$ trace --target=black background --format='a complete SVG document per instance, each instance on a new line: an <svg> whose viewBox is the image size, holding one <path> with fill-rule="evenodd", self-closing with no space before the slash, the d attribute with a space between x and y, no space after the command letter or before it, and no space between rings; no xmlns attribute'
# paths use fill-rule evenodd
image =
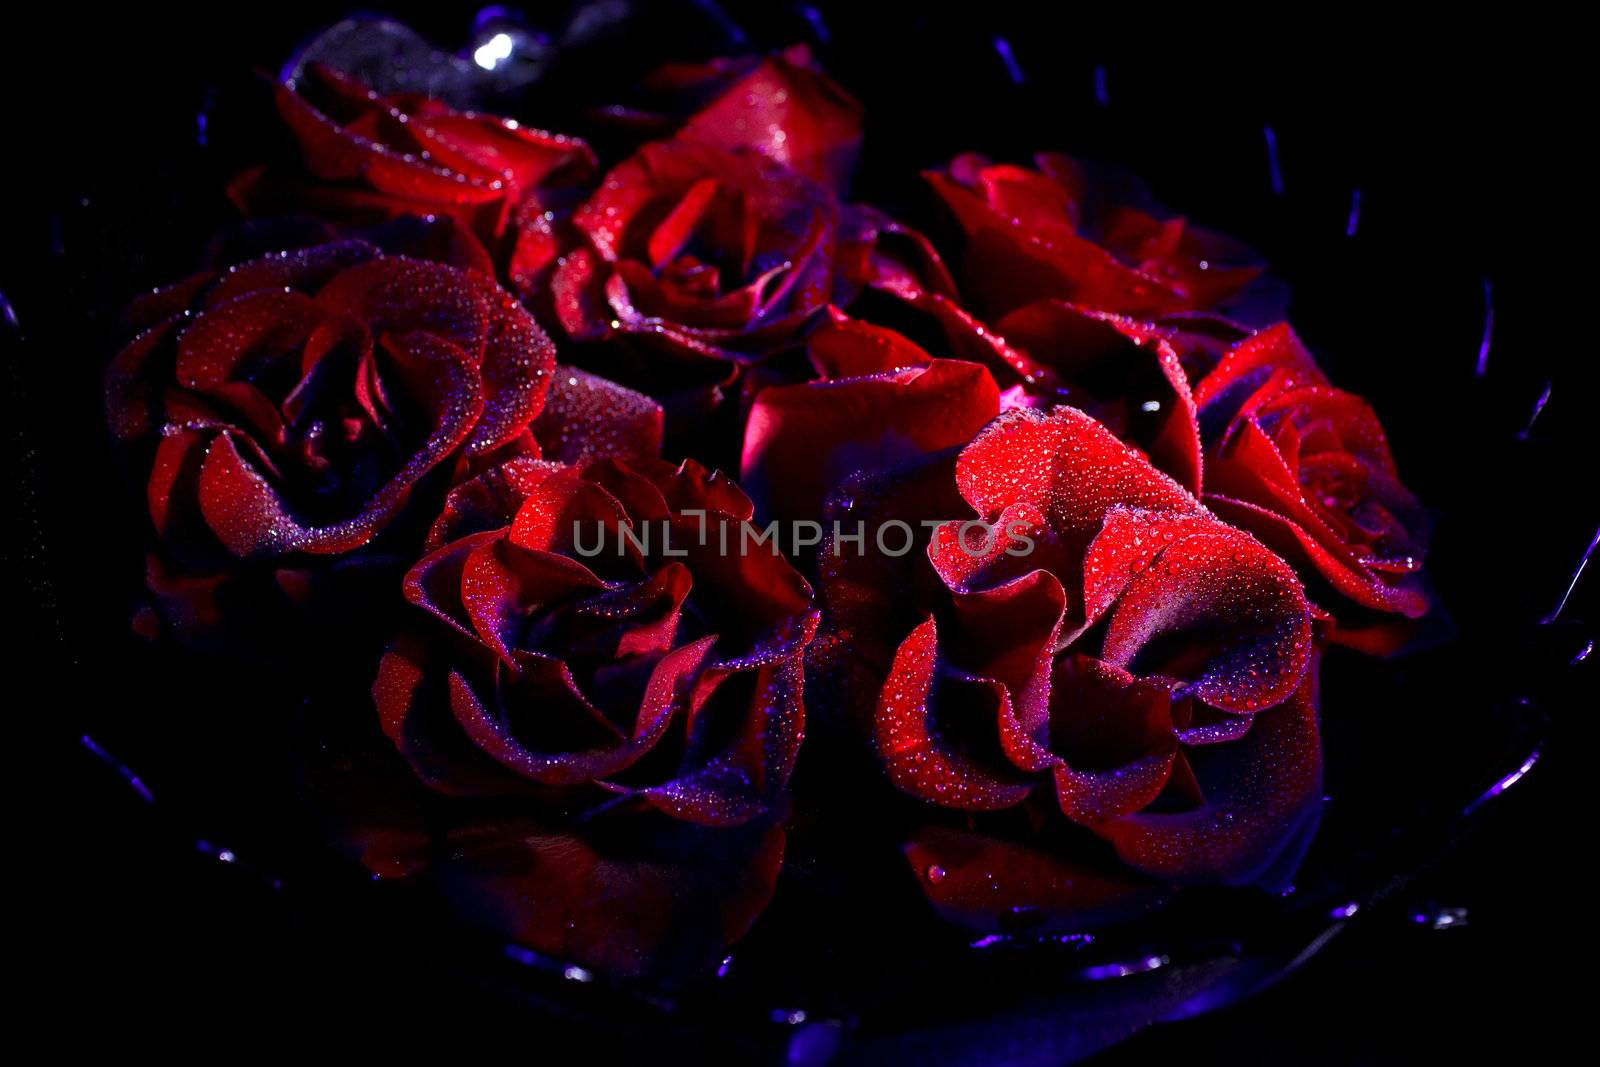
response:
<svg viewBox="0 0 1600 1067"><path fill-rule="evenodd" d="M1585 170L1576 48L1558 26L1404 26L1359 15L1245 28L1124 26L1009 9L963 11L823 4L830 71L893 123L868 128L868 150L929 164L962 147L1014 155L1039 146L1112 157L1149 177L1160 197L1259 246L1298 285L1294 316L1339 383L1372 395L1418 495L1453 502L1451 518L1483 527L1475 538L1440 539L1441 570L1474 579L1446 591L1461 626L1517 631L1550 610L1594 530L1592 223ZM19 489L10 522L20 548L6 560L14 661L12 764L23 769L18 871L42 899L13 914L43 949L29 969L36 997L75 1019L69 1042L127 1051L183 1046L224 1054L276 1044L364 1051L438 1041L468 1055L487 1039L510 1040L541 1060L579 1046L595 1061L652 1051L627 1035L536 1025L443 964L428 942L311 918L251 877L171 839L115 772L78 743L86 720L159 714L159 703L110 677L74 614L92 608L125 619L125 592L98 577L128 555L87 471L105 452L93 423L99 369L113 349L90 325L128 294L188 272L216 203L189 203L195 167L225 173L238 143L195 149L196 115L220 94L249 94L248 68L274 68L296 41L338 12L231 4L183 13L59 11L7 38L8 170L26 191L11 194L0 288L16 307L29 343L26 365L6 353ZM1592 708L1592 663L1573 673L1542 761L1470 840L1271 991L1204 1019L1148 1031L1102 1057L1108 1065L1158 1059L1345 1064L1559 1049L1582 1028L1592 892L1582 876L1592 851L1576 786L1589 769L1571 714ZM620 56L669 47L689 56L718 50L716 22L701 3L656 7ZM724 6L764 47L815 33L788 6ZM1382 233L1384 256L1364 255L1359 277L1341 260L1352 186L1364 189L1360 234ZM442 45L464 44L470 13L401 12ZM1472 376L1483 325L1483 279L1491 282L1496 316L1488 380ZM96 219L133 217L138 239L103 253ZM1467 925L1435 932L1411 917L1434 906L1467 908ZM1568 625L1594 620L1592 574L1562 615ZM577 85L632 77L622 60L567 75ZM1262 124L1276 131L1284 195L1272 194ZM989 42L1005 35L1027 80L1018 90ZM1483 670L1514 674L1522 648L1508 636L1504 657ZM1515 438L1548 383L1551 397L1524 442ZM82 264L100 256L95 287L77 293ZM1094 102L1096 67L1103 68L1107 105ZM1451 718L1448 705L1395 712ZM1356 302L1382 314L1343 315Z"/></svg>

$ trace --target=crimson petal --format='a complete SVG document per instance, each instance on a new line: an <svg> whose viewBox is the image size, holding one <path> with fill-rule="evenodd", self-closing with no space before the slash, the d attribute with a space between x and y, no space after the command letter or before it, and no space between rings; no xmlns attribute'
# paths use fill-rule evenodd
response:
<svg viewBox="0 0 1600 1067"><path fill-rule="evenodd" d="M903 849L907 862L932 906L946 919L986 934L1003 928L1020 913L1035 915L1042 921L1038 931L1071 931L1117 919L1125 919L1151 909L1163 899L1163 889L1151 882L1069 859L1041 848L1027 846L976 833L940 827L924 827Z"/></svg>
<svg viewBox="0 0 1600 1067"><path fill-rule="evenodd" d="M491 309L481 363L484 395L483 411L466 445L469 454L485 455L520 435L543 408L555 362L555 345L515 298L487 281L483 282L484 299Z"/></svg>
<svg viewBox="0 0 1600 1067"><path fill-rule="evenodd" d="M206 295L205 306L211 308L252 291L291 289L313 295L332 278L345 269L378 256L380 250L364 240L348 239L326 242L312 247L274 253L231 267Z"/></svg>
<svg viewBox="0 0 1600 1067"><path fill-rule="evenodd" d="M462 672L452 671L449 677L451 711L474 745L509 769L530 780L545 785L579 785L614 775L628 768L660 740L715 639L705 638L662 656L652 672L631 733L622 743L570 752L539 752L530 749L515 737L502 715L490 710L489 702ZM537 712L542 715L574 714L574 709L563 704L575 705L593 717L599 715L578 690L565 664L544 656L523 655L519 671L536 673L535 687L542 695ZM526 702L529 694L517 694Z"/></svg>
<svg viewBox="0 0 1600 1067"><path fill-rule="evenodd" d="M1101 536L1118 540L1152 536L1160 547L1143 567L1138 559L1108 612L1102 659L1138 674L1159 674L1192 682L1193 694L1216 707L1235 712L1251 712L1278 704L1297 690L1312 658L1312 613L1300 583L1287 565L1247 534L1215 521L1197 523L1188 518L1147 517L1120 510ZM1161 535L1175 524L1180 528L1169 544Z"/></svg>
<svg viewBox="0 0 1600 1067"><path fill-rule="evenodd" d="M449 795L470 796L495 796L527 792L527 783L493 760L469 741L450 714L446 679L429 642L416 635L404 635L388 648L381 659L372 692L382 730L421 780L433 790Z"/></svg>
<svg viewBox="0 0 1600 1067"><path fill-rule="evenodd" d="M1050 746L1063 759L1054 769L1057 799L1065 816L1088 827L1139 811L1157 799L1172 772L1177 746L1173 728L1171 688L1158 681L1139 679L1112 665L1085 656L1063 656L1054 667L1051 692Z"/></svg>
<svg viewBox="0 0 1600 1067"><path fill-rule="evenodd" d="M878 376L768 388L757 395L747 422L740 477L753 496L776 518L816 518L827 495L842 480L856 471L886 468L966 442L999 412L999 392L987 370L972 363L936 360L928 365Z"/></svg>
<svg viewBox="0 0 1600 1067"><path fill-rule="evenodd" d="M864 377L894 372L909 367L926 366L934 360L929 354L894 330L851 318L830 306L827 321L807 339L807 353L812 365L825 378L834 379Z"/></svg>
<svg viewBox="0 0 1600 1067"><path fill-rule="evenodd" d="M1293 843L1302 823L1319 811L1322 787L1321 749L1317 721L1317 678L1314 664L1292 698L1278 707L1256 716L1247 735L1239 741L1187 750L1186 755L1203 790L1206 803L1194 810L1176 813L1143 813L1117 820L1099 829L1126 862L1152 875L1177 882L1218 881L1237 885L1253 882L1267 872L1286 847Z"/></svg>
<svg viewBox="0 0 1600 1067"><path fill-rule="evenodd" d="M558 462L579 465L596 458L609 456L627 460L654 458L660 451L664 416L660 405L649 397L601 377L573 367L557 366L553 371L550 391L543 409L531 426L545 456Z"/></svg>
<svg viewBox="0 0 1600 1067"><path fill-rule="evenodd" d="M690 729L692 767L665 783L642 791L652 805L673 817L708 826L734 826L771 812L790 776L804 733L802 658L797 652L751 671L728 672L714 667L697 685L695 718L708 717L707 705L728 694L740 705L741 726L726 746L711 752L694 752L697 730L692 719Z"/></svg>
<svg viewBox="0 0 1600 1067"><path fill-rule="evenodd" d="M678 137L728 147L747 146L814 179L844 187L860 147L863 108L836 83L810 65L810 57L803 47L765 58L756 68L732 84L687 122Z"/></svg>
<svg viewBox="0 0 1600 1067"><path fill-rule="evenodd" d="M880 694L874 722L874 741L890 780L902 790L931 803L975 811L990 811L1012 807L1025 799L1035 786L1014 769L1010 773L987 769L949 743L936 725L933 703L938 662L938 638L936 622L931 616L913 630L898 649ZM991 725L998 739L998 724Z"/></svg>
<svg viewBox="0 0 1600 1067"><path fill-rule="evenodd" d="M1109 510L1118 505L1179 512L1198 510L1198 501L1167 475L1155 469L1091 417L1071 407L1059 406L1047 415L1026 408L1001 415L963 450L957 465L957 481L964 498L983 516L999 515L1011 503L1028 503L1039 509L1057 533L1082 536L1096 530Z"/></svg>

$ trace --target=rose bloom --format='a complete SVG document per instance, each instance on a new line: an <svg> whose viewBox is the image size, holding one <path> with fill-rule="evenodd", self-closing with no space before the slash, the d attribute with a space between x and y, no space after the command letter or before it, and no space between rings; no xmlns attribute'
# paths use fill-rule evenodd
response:
<svg viewBox="0 0 1600 1067"><path fill-rule="evenodd" d="M1333 387L1288 325L1280 323L1236 345L1195 388L1207 444L1205 501L1217 514L1250 531L1297 567L1319 605L1334 616L1333 639L1378 653L1392 652L1406 642L1431 603L1420 569L1427 549L1428 521L1424 509L1400 480L1382 428L1372 408L1361 398Z"/></svg>
<svg viewBox="0 0 1600 1067"><path fill-rule="evenodd" d="M411 840L405 874L427 869L470 914L488 917L523 943L567 960L630 975L714 959L756 919L771 893L783 856L784 793L803 734L802 654L817 624L808 583L774 551L722 552L719 542L743 529L752 505L730 481L693 463L605 459L575 466L517 458L454 489L404 587L418 620L385 654L373 690L385 732L427 786L453 800L433 823L447 828ZM604 532L604 550L580 549L573 539L582 531ZM626 528L649 547L621 537Z"/></svg>
<svg viewBox="0 0 1600 1067"><path fill-rule="evenodd" d="M808 336L808 357L816 377L810 387L780 381L777 392L755 394L745 437L744 480L764 500L763 469L796 469L813 456L827 457L809 480L837 480L842 453L861 453L864 440L905 441L891 424L902 414L857 413L845 399L885 387L844 380L901 372L950 359L981 365L999 391L999 409L1070 404L1093 415L1191 492L1201 492L1201 448L1191 381L1210 371L1228 348L1251 334L1249 328L1209 310L1249 285L1262 272L1242 247L1176 219L1161 219L1094 194L1083 169L1063 155L1040 154L1040 170L994 164L971 153L926 176L948 206L964 236L955 278L925 239L903 227L879 228L899 245L894 256L883 236L874 244L864 281L869 293L890 296L846 309L865 321L850 324L837 309ZM813 488L799 496L797 508L815 510L826 490ZM955 427L976 428L959 419L945 425L948 446L965 442ZM982 391L969 399L982 407Z"/></svg>
<svg viewBox="0 0 1600 1067"><path fill-rule="evenodd" d="M1221 307L1263 272L1246 248L1227 238L1193 226L1181 217L1160 218L1123 203L1103 204L1082 165L1059 153L1039 153L1035 169L993 162L971 153L958 156L944 169L924 175L954 216L965 238L960 271L963 288L985 315L995 318L1040 299L1055 299L1093 310L1148 319L1171 313L1211 310Z"/></svg>
<svg viewBox="0 0 1600 1067"><path fill-rule="evenodd" d="M1293 571L1261 543L1210 514L1196 498L1083 413L1065 405L1047 413L1026 409L1005 413L963 447L848 479L830 501L829 521L877 528L897 520L923 533L908 556L823 550L818 560L825 622L813 651L814 688L870 734L890 783L928 806L925 828L906 843L907 855L932 903L949 917L988 926L1019 910L1072 925L1175 884L1268 882L1293 862L1317 813L1321 779L1312 610ZM970 823L936 817L941 810L981 817Z"/></svg>
<svg viewBox="0 0 1600 1067"><path fill-rule="evenodd" d="M572 221L580 242L562 257L550 281L554 315L562 330L574 340L622 342L649 353L637 374L653 374L665 391L685 382L730 380L741 364L756 361L787 344L829 303L848 302L860 285L861 256L857 231L843 229L840 205L830 189L748 148L730 148L681 139L651 143L607 174L596 193L575 212ZM621 361L630 350L613 348L606 357Z"/></svg>
<svg viewBox="0 0 1600 1067"><path fill-rule="evenodd" d="M609 172L591 197L572 215L569 241L552 272L549 290L532 296L593 368L669 400L669 409L696 426L726 401L746 397L766 383L749 373L776 357L787 357L829 305L848 306L868 287L910 288L926 284L925 272L945 273L928 241L871 207L841 199L860 142L862 107L813 66L805 49L798 48L762 58L719 59L706 64L663 66L649 81L650 94L679 110L689 101L697 108L683 117L660 117L648 127L674 136L645 144ZM611 114L643 124L648 115L611 109Z"/></svg>
<svg viewBox="0 0 1600 1067"><path fill-rule="evenodd" d="M525 127L510 118L457 110L423 94L380 95L354 77L322 64L314 64L298 79L275 86L277 110L299 146L299 159L291 164L275 163L246 171L231 182L229 195L248 216L300 212L348 225L363 225L404 215L449 217L479 241L512 282L534 276L550 259L553 219L580 198L597 165L592 151L580 139Z"/></svg>
<svg viewBox="0 0 1600 1067"><path fill-rule="evenodd" d="M244 618L266 610L262 592L303 601L324 578L383 565L391 551L405 552L406 530L427 522L455 476L502 453L540 454L536 429L564 459L619 450L653 452L660 439L660 410L647 399L577 371L562 371L550 413L555 348L518 302L481 273L426 260L388 255L365 241L345 240L265 257L194 277L135 302L130 318L151 323L110 363L105 380L109 428L132 456L148 462L147 502L155 536L147 577L162 619L180 633L201 638L231 615ZM254 590L229 589L243 578Z"/></svg>

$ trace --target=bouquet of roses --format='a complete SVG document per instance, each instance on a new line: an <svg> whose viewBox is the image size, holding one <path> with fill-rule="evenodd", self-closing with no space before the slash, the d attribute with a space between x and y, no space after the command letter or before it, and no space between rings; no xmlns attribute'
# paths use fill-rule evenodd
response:
<svg viewBox="0 0 1600 1067"><path fill-rule="evenodd" d="M344 802L339 836L375 874L433 884L462 912L549 956L622 975L696 971L754 925L782 883L792 833L825 855L832 825L875 831L940 917L983 930L1023 913L1037 929L1077 929L1153 906L1189 884L1282 886L1311 838L1323 795L1317 695L1320 652L1331 642L1382 655L1404 645L1431 605L1421 572L1427 529L1368 403L1332 384L1288 323L1260 310L1267 277L1247 247L1119 193L1096 169L1049 150L1024 163L963 155L902 178L907 203L929 193L919 224L848 196L863 131L864 108L799 50L660 69L615 158L601 158L585 140L411 93L381 94L346 72L311 63L272 89L296 151L239 174L228 187L250 253L135 300L105 384L109 428L146 474L150 533L141 633L222 649L263 649L321 619L335 640L387 646L370 664L376 786Z"/></svg>

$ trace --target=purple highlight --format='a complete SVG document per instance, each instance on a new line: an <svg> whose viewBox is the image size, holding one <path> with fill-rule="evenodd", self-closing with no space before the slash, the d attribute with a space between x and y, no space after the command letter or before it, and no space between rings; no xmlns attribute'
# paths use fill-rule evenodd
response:
<svg viewBox="0 0 1600 1067"><path fill-rule="evenodd" d="M1531 435L1534 425L1541 415L1551 396L1553 381L1547 381L1540 395L1537 399L1526 425L1517 435L1518 440L1527 441Z"/></svg>
<svg viewBox="0 0 1600 1067"><path fill-rule="evenodd" d="M715 973L717 978L725 978L731 967L734 958L730 955L723 959Z"/></svg>
<svg viewBox="0 0 1600 1067"><path fill-rule="evenodd" d="M1284 193L1284 182L1279 157L1277 140L1275 132L1271 125L1263 125L1263 131L1267 152L1270 184L1274 195L1281 197Z"/></svg>
<svg viewBox="0 0 1600 1067"><path fill-rule="evenodd" d="M748 35L738 23L714 0L696 0L696 5L723 30L734 44L743 45L748 43Z"/></svg>
<svg viewBox="0 0 1600 1067"><path fill-rule="evenodd" d="M819 10L811 5L803 5L800 10L802 15L811 27L819 42L826 43L829 39L829 32Z"/></svg>
<svg viewBox="0 0 1600 1067"><path fill-rule="evenodd" d="M1355 238L1359 226L1361 207L1361 191L1359 187L1352 188L1351 201L1345 233L1347 238Z"/></svg>
<svg viewBox="0 0 1600 1067"><path fill-rule="evenodd" d="M1022 85L1025 79L1024 73L1017 60L1007 39L997 35L993 40L993 46L1005 65L1009 77L1013 84Z"/></svg>
<svg viewBox="0 0 1600 1067"><path fill-rule="evenodd" d="M574 965L564 965L515 943L506 943L502 949L502 954L507 958L521 965L548 971L559 970L563 978L573 982L587 983L593 980L594 974L582 967Z"/></svg>
<svg viewBox="0 0 1600 1067"><path fill-rule="evenodd" d="M472 28L475 36L494 22L514 19L516 16L510 8L504 5L488 5L478 11L473 19Z"/></svg>
<svg viewBox="0 0 1600 1067"><path fill-rule="evenodd" d="M1152 955L1137 960L1099 965L1087 968L1081 973L1084 978L1093 981L1124 977L1156 970L1170 963L1170 957L1163 955Z"/></svg>
<svg viewBox="0 0 1600 1067"><path fill-rule="evenodd" d="M1488 358L1491 346L1494 322L1494 312L1491 282L1486 277L1482 282L1485 311L1485 320L1479 348L1475 372L1476 376L1482 377L1486 374Z"/></svg>
<svg viewBox="0 0 1600 1067"><path fill-rule="evenodd" d="M145 803L154 804L154 797L150 790L128 766L118 761L88 735L82 735L79 741L88 751L114 770Z"/></svg>
<svg viewBox="0 0 1600 1067"><path fill-rule="evenodd" d="M1360 908L1359 902L1352 901L1330 910L1328 917L1341 920L1349 919L1359 912Z"/></svg>
<svg viewBox="0 0 1600 1067"><path fill-rule="evenodd" d="M1487 790L1464 809L1463 815L1470 815L1490 800L1501 795L1524 778L1538 762L1542 754L1542 750L1536 747L1517 768L1497 781Z"/></svg>
<svg viewBox="0 0 1600 1067"><path fill-rule="evenodd" d="M13 306L4 293L0 291L0 320L4 321L7 326L13 330L20 331L20 322Z"/></svg>
<svg viewBox="0 0 1600 1067"><path fill-rule="evenodd" d="M1585 661L1594 649L1595 643L1592 638L1585 645L1574 657L1570 662L1570 665L1575 666Z"/></svg>
<svg viewBox="0 0 1600 1067"><path fill-rule="evenodd" d="M1031 945L1050 944L1085 946L1092 944L1095 940L1094 934L1078 932L1057 935L1038 939L1028 938L1020 939L1011 935L997 933L983 936L969 943L969 948L982 950L999 946L1016 944Z"/></svg>
<svg viewBox="0 0 1600 1067"><path fill-rule="evenodd" d="M1539 621L1540 625L1551 625L1557 621L1568 603L1596 548L1600 543L1600 527L1596 532L1574 570L1558 602L1552 611Z"/></svg>
<svg viewBox="0 0 1600 1067"><path fill-rule="evenodd" d="M537 954L519 945L508 944L503 947L503 954L510 959L525 966L539 966L543 961Z"/></svg>
<svg viewBox="0 0 1600 1067"><path fill-rule="evenodd" d="M1442 907L1431 912L1419 911L1412 915L1413 923L1436 930L1454 929L1468 925L1468 914L1466 909L1458 907Z"/></svg>
<svg viewBox="0 0 1600 1067"><path fill-rule="evenodd" d="M1096 102L1101 106L1107 106L1109 102L1107 84L1106 69L1102 64L1094 68L1094 93Z"/></svg>
<svg viewBox="0 0 1600 1067"><path fill-rule="evenodd" d="M210 856L222 863L231 864L237 862L237 856L232 850L225 848L220 848L206 839L198 839L195 843L196 850L205 855Z"/></svg>

